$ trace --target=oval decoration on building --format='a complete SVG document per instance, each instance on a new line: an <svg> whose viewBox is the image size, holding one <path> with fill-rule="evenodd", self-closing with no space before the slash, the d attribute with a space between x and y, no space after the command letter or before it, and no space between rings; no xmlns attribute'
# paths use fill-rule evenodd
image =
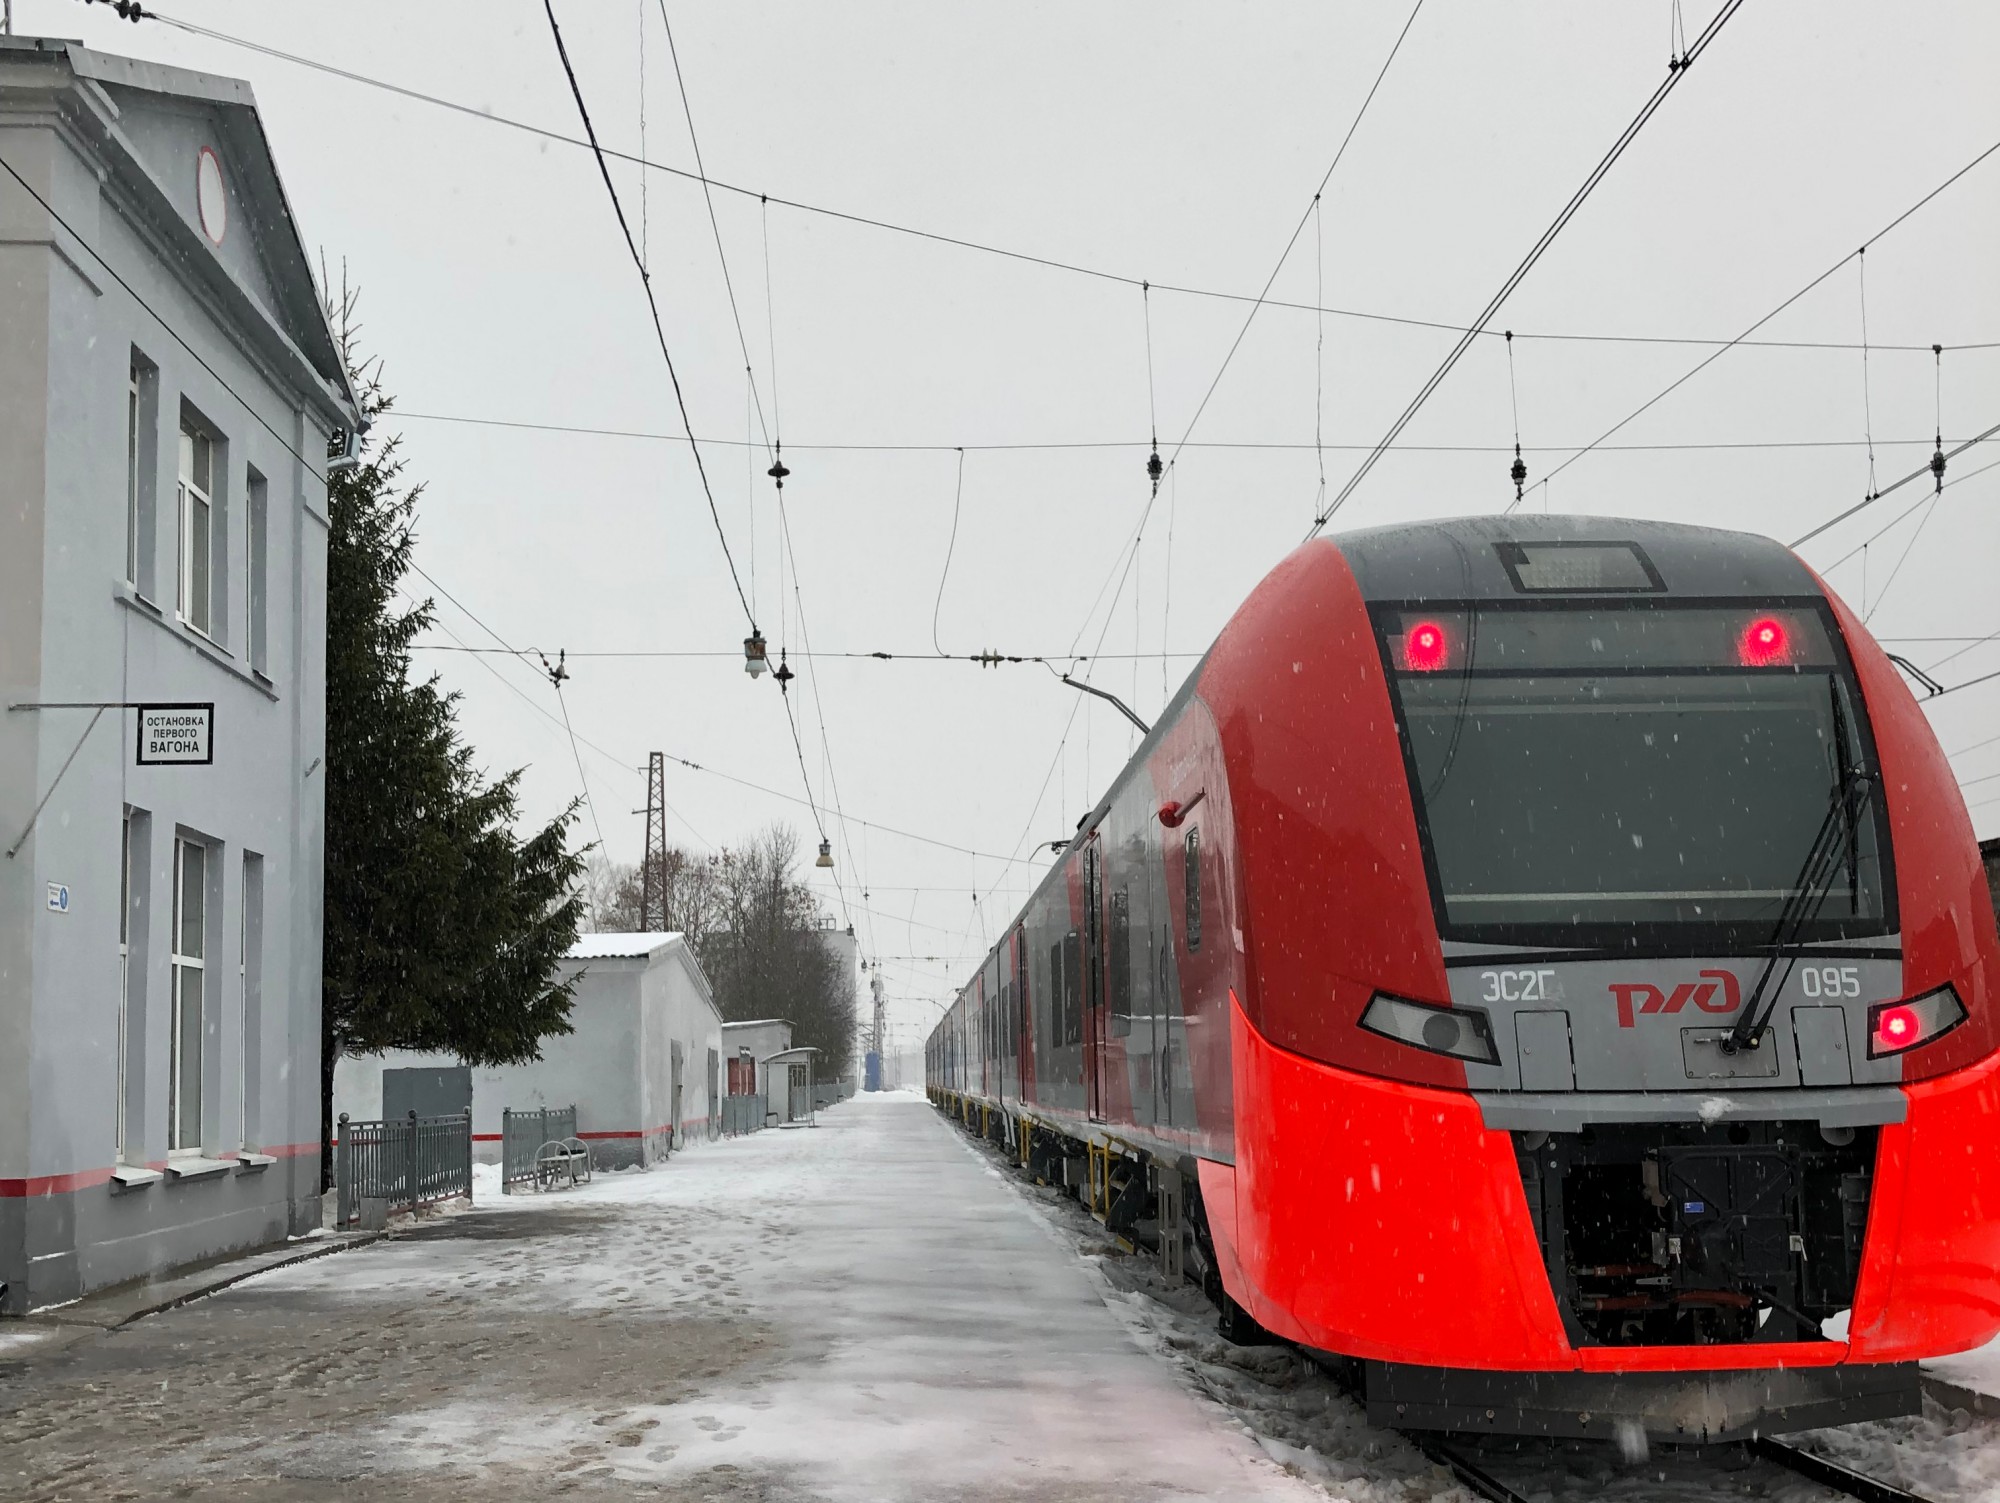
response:
<svg viewBox="0 0 2000 1503"><path fill-rule="evenodd" d="M219 159L212 148L204 145L199 151L197 177L197 204L202 229L213 244L219 247L223 242L227 227L228 201Z"/></svg>

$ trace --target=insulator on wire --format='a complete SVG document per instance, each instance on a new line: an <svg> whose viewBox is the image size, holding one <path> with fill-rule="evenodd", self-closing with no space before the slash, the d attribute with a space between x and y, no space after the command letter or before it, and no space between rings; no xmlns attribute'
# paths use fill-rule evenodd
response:
<svg viewBox="0 0 2000 1503"><path fill-rule="evenodd" d="M1936 416L1935 448L1929 467L1934 478L1936 493L1940 493L1947 462L1942 450L1941 427L1941 363L1942 345L1933 343Z"/></svg>
<svg viewBox="0 0 2000 1503"><path fill-rule="evenodd" d="M1528 472L1518 444L1515 448L1515 456L1510 469L1510 476L1515 486L1517 503L1524 498L1524 485Z"/></svg>
<svg viewBox="0 0 2000 1503"><path fill-rule="evenodd" d="M1146 467L1149 478L1156 487L1163 476L1164 465L1156 446L1149 456Z"/></svg>
<svg viewBox="0 0 2000 1503"><path fill-rule="evenodd" d="M785 478L791 474L789 468L785 466L782 460L781 445L779 445L774 456L774 463L767 471L767 475L775 480L777 489L782 490Z"/></svg>

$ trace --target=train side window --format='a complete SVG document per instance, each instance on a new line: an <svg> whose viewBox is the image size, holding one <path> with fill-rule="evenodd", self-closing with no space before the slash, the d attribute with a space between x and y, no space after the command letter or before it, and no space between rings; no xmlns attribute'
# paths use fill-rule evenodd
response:
<svg viewBox="0 0 2000 1503"><path fill-rule="evenodd" d="M1083 987L1081 939L1077 931L1069 931L1062 943L1062 1010L1063 1018L1061 1042L1066 1045L1080 1044L1082 1039Z"/></svg>
<svg viewBox="0 0 2000 1503"><path fill-rule="evenodd" d="M1111 894L1109 930L1109 975L1110 1031L1114 1036L1128 1036L1131 1031L1131 1016L1133 1000L1129 890L1122 887Z"/></svg>
<svg viewBox="0 0 2000 1503"><path fill-rule="evenodd" d="M1190 827L1184 837L1185 911L1186 942L1189 951L1200 949L1202 930L1200 853L1199 827Z"/></svg>

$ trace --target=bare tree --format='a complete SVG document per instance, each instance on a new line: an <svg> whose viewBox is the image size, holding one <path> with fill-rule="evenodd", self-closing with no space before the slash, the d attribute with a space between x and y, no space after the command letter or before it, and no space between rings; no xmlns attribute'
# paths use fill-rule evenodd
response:
<svg viewBox="0 0 2000 1503"><path fill-rule="evenodd" d="M725 1019L783 1017L794 1023L794 1043L821 1049L820 1069L828 1078L845 1072L850 1063L858 1005L853 982L828 938L829 922L809 888L793 875L799 852L798 834L789 827L773 825L742 846L723 853L715 869L717 925L700 952Z"/></svg>
<svg viewBox="0 0 2000 1503"><path fill-rule="evenodd" d="M859 1006L853 979L830 940L831 922L808 887L794 875L801 849L798 834L788 826L772 825L739 846L711 856L669 847L657 872L667 931L683 933L709 977L722 1015L731 1021L780 1016L794 1023L794 1042L821 1049L820 1071L829 1079L846 1072L850 1064ZM642 927L643 885L641 868L594 859L579 888L592 931L631 934Z"/></svg>

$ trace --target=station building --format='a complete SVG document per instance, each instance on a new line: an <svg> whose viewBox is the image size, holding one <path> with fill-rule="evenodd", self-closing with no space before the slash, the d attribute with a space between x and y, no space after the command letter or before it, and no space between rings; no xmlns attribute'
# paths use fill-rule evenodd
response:
<svg viewBox="0 0 2000 1503"><path fill-rule="evenodd" d="M328 454L362 423L248 84L41 39L0 37L0 1249L0 1309L19 1312L216 1254L267 1244L320 1224L318 1120Z"/></svg>
<svg viewBox="0 0 2000 1503"><path fill-rule="evenodd" d="M676 1149L720 1131L724 1027L706 977L683 936L677 933L602 933L581 935L559 965L557 979L576 983L569 1020L574 1031L542 1039L539 1059L516 1065L465 1068L449 1053L401 1050L341 1058L335 1065L335 1111L359 1122L410 1111L471 1110L475 1160L498 1163L502 1154L502 1112L576 1106L578 1136L588 1142L599 1168L650 1167Z"/></svg>

